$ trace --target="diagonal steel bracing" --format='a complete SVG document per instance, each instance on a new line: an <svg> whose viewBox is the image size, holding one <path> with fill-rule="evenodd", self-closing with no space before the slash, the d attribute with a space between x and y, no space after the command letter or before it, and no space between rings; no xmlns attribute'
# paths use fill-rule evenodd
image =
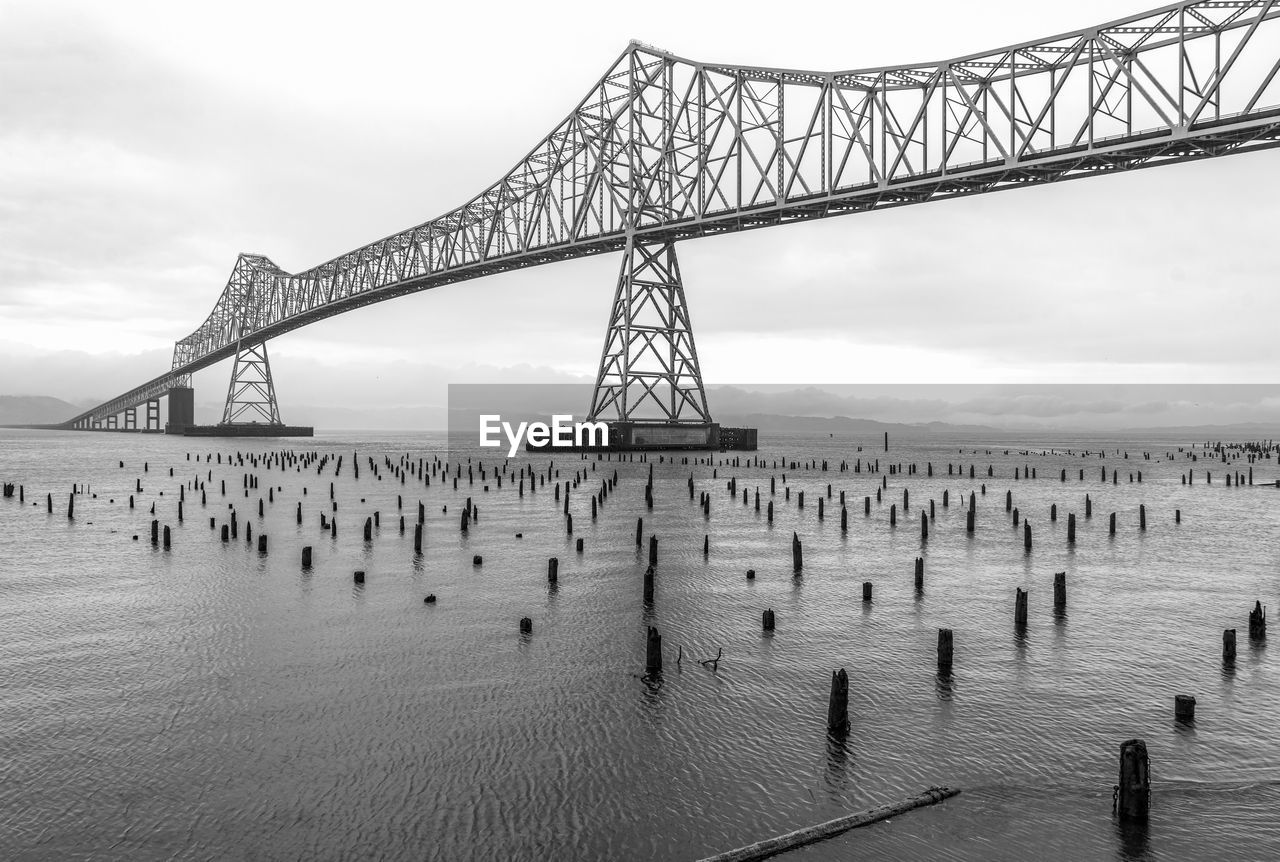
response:
<svg viewBox="0 0 1280 862"><path fill-rule="evenodd" d="M590 413L591 420L656 421L683 423L711 423L674 245L670 242L649 246L629 240L624 251Z"/></svg>
<svg viewBox="0 0 1280 862"><path fill-rule="evenodd" d="M1197 0L1172 4L1088 29L931 63L827 72L701 63L638 43L631 43L562 122L497 182L451 212L301 272L291 274L261 255L242 254L207 320L175 345L171 371L69 422L85 426L152 398L186 374L236 354L238 348L367 304L511 269L627 249L629 240L649 248L684 239L1258 150L1280 145L1280 0Z"/></svg>
<svg viewBox="0 0 1280 862"><path fill-rule="evenodd" d="M265 341L255 344L242 347L236 356L222 420L222 424L262 424L281 425Z"/></svg>

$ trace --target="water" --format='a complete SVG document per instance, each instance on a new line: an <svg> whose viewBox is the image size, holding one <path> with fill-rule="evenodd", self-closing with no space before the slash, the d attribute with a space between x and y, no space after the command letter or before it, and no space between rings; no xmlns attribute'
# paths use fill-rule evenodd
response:
<svg viewBox="0 0 1280 862"><path fill-rule="evenodd" d="M26 485L27 505L0 500L0 640L5 779L0 785L0 859L172 858L695 859L945 784L964 790L958 798L795 852L793 859L1264 859L1280 857L1280 749L1276 660L1246 637L1253 601L1275 606L1280 569L1277 462L1254 464L1255 487L1226 487L1225 474L1248 465L1185 461L1181 439L936 438L880 444L797 437L766 440L759 458L830 459L832 470L802 469L770 469L654 464L656 508L644 510L645 464L556 459L561 482L597 467L571 496L572 537L550 485L518 498L512 485L398 482L382 462L443 454L442 436L353 434L283 442L284 447L346 455L336 486L338 538L319 528L334 473L230 466L227 453L277 450L283 441L188 440L158 436L0 431L0 478ZM1121 829L1110 812L1121 741L1142 736L1153 758L1152 822L1143 830ZM849 670L852 733L840 744L824 733L830 672ZM636 517L661 539L655 603L640 600L647 549L634 546ZM890 476L881 506L873 498L883 475L835 471L840 459L920 464L920 474ZM667 664L660 683L643 678L646 628L661 630ZM936 629L955 629L955 666L950 680L935 672ZM207 506L188 488L184 524L175 521L179 485L210 470ZM1004 507L1005 490L1035 530L1029 556ZM170 552L149 545L151 503L174 534ZM617 468L620 482L592 522L589 495ZM1174 724L1173 694L1198 698L1195 726ZM225 545L208 520L225 523L228 503L238 510L240 537ZM729 477L762 492L761 513L726 492ZM1068 614L1052 614L1052 576L1067 571ZM1013 629L1014 588L1030 590L1028 629ZM1235 669L1222 668L1221 631L1240 630ZM423 556L415 559L412 533L419 499L427 506ZM709 520L688 496L688 474L712 497ZM977 533L967 536L961 498L977 493ZM791 531L804 540L804 575L791 574ZM464 536L457 523L467 495L481 518ZM918 517L932 497L938 513L922 546ZM773 526L764 522L770 475L779 477ZM65 507L73 482L89 484L69 522ZM925 557L925 593L913 592L914 557ZM361 525L376 510L382 525L366 547ZM839 491L849 494L849 531L840 533ZM547 586L547 557L560 558L558 587ZM1067 512L1078 515L1077 544L1065 542ZM761 633L763 609L776 610L777 631ZM400 535L395 496L403 493L407 531ZM1039 478L1013 481L1013 470L1031 464ZM861 603L861 581L874 581L875 602ZM312 570L299 566L301 546L314 546ZM224 452L222 465L194 461L204 452ZM269 555L256 553L256 534L269 535ZM1139 503L1147 505L1148 530L1137 530ZM280 487L260 520L256 502ZM821 523L816 499L834 488ZM898 503L898 527L888 528L889 503ZM724 652L714 672L697 662ZM244 473L261 478L245 498ZM136 509L126 503L141 476Z"/></svg>

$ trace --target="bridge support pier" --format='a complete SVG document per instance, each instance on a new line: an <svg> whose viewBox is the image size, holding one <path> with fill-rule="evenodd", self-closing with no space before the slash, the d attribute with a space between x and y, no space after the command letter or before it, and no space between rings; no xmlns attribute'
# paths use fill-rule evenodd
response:
<svg viewBox="0 0 1280 862"><path fill-rule="evenodd" d="M137 407L131 407L124 410L124 430L129 431L137 431Z"/></svg>
<svg viewBox="0 0 1280 862"><path fill-rule="evenodd" d="M148 401L146 406L147 410L146 419L145 430L150 431L158 431L162 430L162 425L160 419L160 404L159 399L153 399Z"/></svg>
<svg viewBox="0 0 1280 862"><path fill-rule="evenodd" d="M168 389L168 417L165 432L171 434L181 434L186 427L195 424L194 411L194 389L189 386L176 386Z"/></svg>

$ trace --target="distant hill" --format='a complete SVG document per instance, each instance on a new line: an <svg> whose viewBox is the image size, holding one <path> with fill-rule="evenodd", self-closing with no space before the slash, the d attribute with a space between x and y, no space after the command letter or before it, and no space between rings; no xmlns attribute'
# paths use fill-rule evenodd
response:
<svg viewBox="0 0 1280 862"><path fill-rule="evenodd" d="M915 423L897 423L838 416L831 417L797 416L764 413L736 414L727 413L715 418L721 425L756 428L762 431L807 433L828 433L849 436L863 436L878 437L886 433L911 437L918 437L938 434L961 433L996 434L1000 430L986 426L954 424L939 422Z"/></svg>
<svg viewBox="0 0 1280 862"><path fill-rule="evenodd" d="M54 424L63 422L83 412L82 408L61 399L45 396L22 396L0 395L0 425L31 424Z"/></svg>

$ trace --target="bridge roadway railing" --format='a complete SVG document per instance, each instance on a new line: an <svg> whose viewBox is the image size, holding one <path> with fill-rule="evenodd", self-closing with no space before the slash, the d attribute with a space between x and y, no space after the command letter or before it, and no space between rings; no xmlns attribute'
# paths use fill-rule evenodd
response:
<svg viewBox="0 0 1280 862"><path fill-rule="evenodd" d="M1271 147L1280 143L1280 0L1202 0L1177 3L1092 28L935 63L834 72L748 67L695 62L633 41L572 112L500 180L454 211L299 273L288 273L263 255L241 254L209 317L175 345L171 375L185 375L234 354L237 342L253 343L356 307L487 274L621 249L628 233L655 242L943 199ZM71 420L91 419L138 394L159 379Z"/></svg>

